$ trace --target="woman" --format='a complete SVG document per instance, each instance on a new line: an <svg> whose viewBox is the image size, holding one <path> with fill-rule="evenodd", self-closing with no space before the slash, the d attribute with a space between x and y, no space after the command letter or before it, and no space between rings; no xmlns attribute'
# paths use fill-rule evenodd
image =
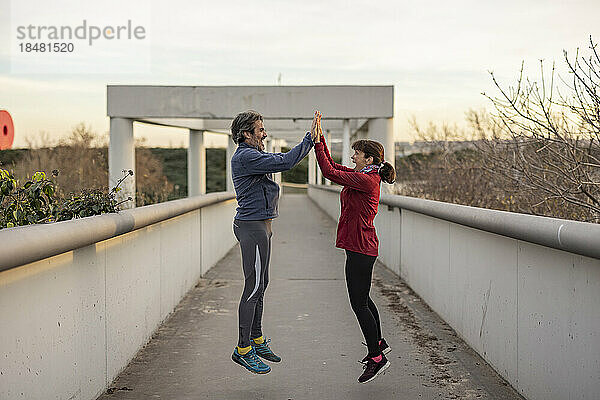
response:
<svg viewBox="0 0 600 400"><path fill-rule="evenodd" d="M381 181L392 184L395 179L395 171L391 164L384 161L384 148L380 143L369 140L358 140L352 146L354 153L351 160L357 165L353 169L337 164L332 160L322 135L321 114L318 113L315 147L316 157L323 176L333 182L344 186L340 196L341 202L341 212L338 224L336 246L345 250L346 254L345 275L350 302L368 346L368 354L363 360L366 369L358 379L359 383L368 383L389 367L390 363L384 355L391 350L383 338L377 308L369 295L373 266L378 255L378 240L373 222L378 208Z"/></svg>

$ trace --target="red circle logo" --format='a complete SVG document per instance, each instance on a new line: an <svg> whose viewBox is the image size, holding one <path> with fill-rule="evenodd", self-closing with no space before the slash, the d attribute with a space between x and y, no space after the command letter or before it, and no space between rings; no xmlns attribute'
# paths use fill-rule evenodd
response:
<svg viewBox="0 0 600 400"><path fill-rule="evenodd" d="M11 149L14 139L14 128L13 121L11 116L8 112L4 110L0 110L0 150Z"/></svg>

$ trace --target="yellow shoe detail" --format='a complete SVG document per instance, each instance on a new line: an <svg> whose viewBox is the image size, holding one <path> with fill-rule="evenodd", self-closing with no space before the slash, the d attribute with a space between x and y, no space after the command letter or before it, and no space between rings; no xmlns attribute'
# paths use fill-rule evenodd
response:
<svg viewBox="0 0 600 400"><path fill-rule="evenodd" d="M260 336L259 338L251 339L253 340L255 344L260 344L264 343L264 336Z"/></svg>

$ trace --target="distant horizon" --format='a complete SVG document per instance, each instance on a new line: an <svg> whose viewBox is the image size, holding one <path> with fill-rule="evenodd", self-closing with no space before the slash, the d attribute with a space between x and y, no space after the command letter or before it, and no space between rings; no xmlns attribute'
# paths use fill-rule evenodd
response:
<svg viewBox="0 0 600 400"><path fill-rule="evenodd" d="M135 148L153 148L176 149L188 149L188 143L183 141L177 146L171 144L167 146L155 145L136 145ZM49 149L61 146L66 144L55 143L53 146L31 147L13 147L9 149L0 150L0 152L6 150L26 150ZM423 139L419 139L411 141L395 140L394 144L407 144L411 146L418 144L434 143L439 141L430 141ZM455 138L446 140L446 142L453 143L476 142L482 139ZM209 142L205 144L205 148L212 148L227 149L227 144L225 139L223 144L214 143ZM337 147L341 146L342 139L338 138L332 139L332 143ZM91 149L97 149L106 148L107 144L99 146L90 146ZM226 136L223 134L209 132L204 132L210 134L217 136ZM332 153L334 150L332 145L332 147ZM510 138L506 139L510 141ZM339 150L341 153L341 147Z"/></svg>

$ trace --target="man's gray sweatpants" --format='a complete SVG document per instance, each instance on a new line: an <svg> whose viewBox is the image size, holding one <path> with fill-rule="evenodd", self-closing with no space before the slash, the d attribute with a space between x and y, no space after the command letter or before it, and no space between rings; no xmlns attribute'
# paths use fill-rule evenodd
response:
<svg viewBox="0 0 600 400"><path fill-rule="evenodd" d="M262 318L264 293L268 284L269 276L268 272L271 250L272 220L250 221L245 221L234 219L233 226L234 233L240 245L245 283L238 310L239 322L239 334L238 347L245 347L250 346L250 340L262 336Z"/></svg>

